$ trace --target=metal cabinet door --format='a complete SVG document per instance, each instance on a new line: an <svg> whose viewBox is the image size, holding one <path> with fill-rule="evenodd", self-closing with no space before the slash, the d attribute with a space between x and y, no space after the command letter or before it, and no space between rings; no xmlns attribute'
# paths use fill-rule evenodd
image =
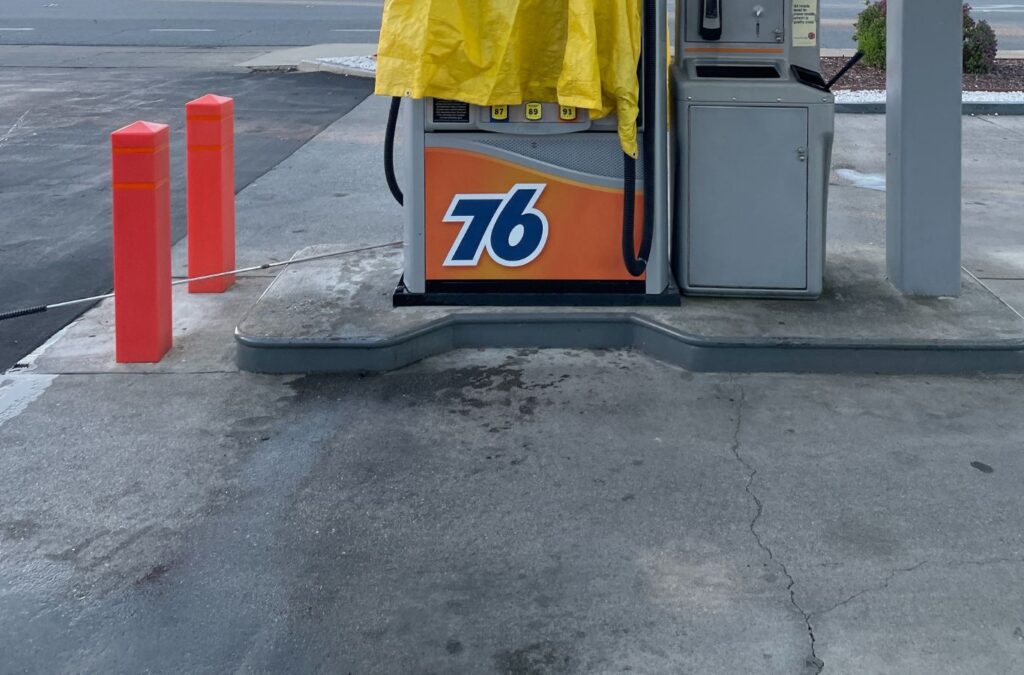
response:
<svg viewBox="0 0 1024 675"><path fill-rule="evenodd" d="M806 108L735 106L690 106L689 111L688 203L688 283L693 287L803 290L807 285L808 161L808 114Z"/></svg>

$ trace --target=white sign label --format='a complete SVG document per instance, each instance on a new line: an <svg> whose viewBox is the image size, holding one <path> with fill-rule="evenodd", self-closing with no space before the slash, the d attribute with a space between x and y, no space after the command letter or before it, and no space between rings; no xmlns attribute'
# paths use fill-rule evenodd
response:
<svg viewBox="0 0 1024 675"><path fill-rule="evenodd" d="M818 12L819 0L793 0L793 47L813 47L818 45Z"/></svg>

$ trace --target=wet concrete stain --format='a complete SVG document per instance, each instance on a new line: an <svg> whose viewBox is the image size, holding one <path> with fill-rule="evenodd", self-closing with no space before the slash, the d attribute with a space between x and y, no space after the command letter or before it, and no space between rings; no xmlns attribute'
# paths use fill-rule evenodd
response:
<svg viewBox="0 0 1024 675"><path fill-rule="evenodd" d="M569 655L561 653L554 645L544 642L532 644L518 649L498 652L494 658L497 672L503 675L544 675L571 672L572 661Z"/></svg>
<svg viewBox="0 0 1024 675"><path fill-rule="evenodd" d="M989 465L979 461L972 461L969 465L981 472L986 474L990 474L994 473L994 468Z"/></svg>
<svg viewBox="0 0 1024 675"><path fill-rule="evenodd" d="M449 639L446 643L445 647L448 654L452 655L456 655L460 654L464 651L464 647L462 643L458 640L454 639Z"/></svg>
<svg viewBox="0 0 1024 675"><path fill-rule="evenodd" d="M57 562L73 562L88 548L99 539L106 536L111 533L106 529L102 529L93 535L58 553L44 553L43 557L49 560Z"/></svg>
<svg viewBox="0 0 1024 675"><path fill-rule="evenodd" d="M122 500L141 494L145 488L140 480L133 481L123 489L110 494L100 495L95 498L94 503L99 507L105 509L112 509L118 506Z"/></svg>
<svg viewBox="0 0 1024 675"><path fill-rule="evenodd" d="M534 416L538 406L538 398L533 396L528 396L519 404L519 412L525 416Z"/></svg>
<svg viewBox="0 0 1024 675"><path fill-rule="evenodd" d="M275 418L268 415L261 416L249 417L237 420L231 425L235 430L242 431L258 431L268 428L274 424Z"/></svg>
<svg viewBox="0 0 1024 675"><path fill-rule="evenodd" d="M0 540L22 541L32 537L39 529L39 525L33 521L25 519L0 522Z"/></svg>
<svg viewBox="0 0 1024 675"><path fill-rule="evenodd" d="M526 382L519 361L526 358L518 354L509 356L500 366L461 368L442 374L435 374L430 383L434 400L446 407L448 413L469 419L480 418L482 410L492 412L481 420L484 427L490 434L500 434L512 430L516 424L532 418L545 409L548 400L539 396L540 392L554 389L570 378L566 375L556 376L537 382Z"/></svg>
<svg viewBox="0 0 1024 675"><path fill-rule="evenodd" d="M158 581L168 573L171 569L171 565L162 563L154 566L143 576L136 581L136 585L145 585L154 583Z"/></svg>

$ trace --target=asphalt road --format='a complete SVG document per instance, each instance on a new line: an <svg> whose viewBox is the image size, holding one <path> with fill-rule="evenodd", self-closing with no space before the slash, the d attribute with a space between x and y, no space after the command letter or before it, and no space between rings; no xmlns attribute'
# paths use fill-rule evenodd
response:
<svg viewBox="0 0 1024 675"><path fill-rule="evenodd" d="M1024 50L1024 2L1008 3L995 0L970 0L976 18L987 20L996 31L1001 50ZM855 48L853 25L859 12L864 9L864 0L823 0L821 6L823 45L827 48Z"/></svg>
<svg viewBox="0 0 1024 675"><path fill-rule="evenodd" d="M8 0L0 3L0 44L106 45L121 46L170 46L305 45L323 43L376 42L384 0Z"/></svg>
<svg viewBox="0 0 1024 675"><path fill-rule="evenodd" d="M3 0L0 10L0 44L200 46L247 45L276 45L289 46L322 43L374 42L379 29L383 0L55 0ZM993 23L1003 49L1024 50L1024 3L1009 3L990 0L973 0L976 15ZM823 23L823 45L828 48L850 48L854 46L852 26L858 12L864 8L864 0L823 0L821 8Z"/></svg>
<svg viewBox="0 0 1024 675"><path fill-rule="evenodd" d="M172 148L174 240L184 236L183 107L187 101L210 91L236 98L236 188L240 190L265 173L366 97L371 84L327 75L253 75L232 66L255 54L231 51L233 45L282 45L375 40L383 2L379 0L227 0L0 0L0 310L50 303L108 292L112 286L109 175L109 132L138 119L171 123L174 132ZM0 323L0 372L6 370L85 309L80 307ZM185 54L159 51L167 47L221 47ZM71 49L82 45L111 45L113 49Z"/></svg>
<svg viewBox="0 0 1024 675"><path fill-rule="evenodd" d="M209 90L236 98L236 186L239 190L292 154L299 147L362 100L370 92L370 83L323 74L295 75L253 75L242 72L209 72L153 68L129 69L0 68L0 235L0 307L9 308L48 303L107 292L112 287L109 172L109 132L138 119L172 123L173 239L184 236L183 104ZM0 372L7 369L82 311L70 309L0 323Z"/></svg>

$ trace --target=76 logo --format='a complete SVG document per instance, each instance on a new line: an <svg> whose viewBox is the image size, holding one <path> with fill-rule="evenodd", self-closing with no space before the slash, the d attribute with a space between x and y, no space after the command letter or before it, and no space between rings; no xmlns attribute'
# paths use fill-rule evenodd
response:
<svg viewBox="0 0 1024 675"><path fill-rule="evenodd" d="M472 267L478 264L484 249L495 262L506 267L521 267L533 261L543 250L548 237L549 227L546 216L534 207L547 186L543 184L516 184L507 194L461 194L455 196L443 220L447 223L463 223L462 227L444 262L445 267Z"/></svg>

